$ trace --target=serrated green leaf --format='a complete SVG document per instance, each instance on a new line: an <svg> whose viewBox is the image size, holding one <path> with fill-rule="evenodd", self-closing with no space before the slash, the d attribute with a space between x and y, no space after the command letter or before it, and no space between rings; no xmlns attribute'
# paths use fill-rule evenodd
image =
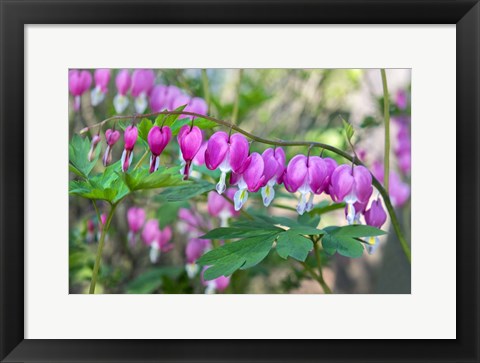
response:
<svg viewBox="0 0 480 363"><path fill-rule="evenodd" d="M131 191L136 191L140 190L161 188L174 186L185 185L191 183L188 181L184 181L182 176L179 172L179 168L162 168L150 174L148 168L143 168L141 169L133 170L127 173L119 173L125 183Z"/></svg>
<svg viewBox="0 0 480 363"><path fill-rule="evenodd" d="M364 248L360 242L351 237L331 235L325 235L322 239L322 244L323 248L327 254L332 255L336 252L346 257L357 258L362 256Z"/></svg>
<svg viewBox="0 0 480 363"><path fill-rule="evenodd" d="M313 248L313 243L310 239L303 237L292 231L286 231L278 236L276 247L277 252L281 257L285 259L289 256L303 262L307 259L308 254Z"/></svg>
<svg viewBox="0 0 480 363"><path fill-rule="evenodd" d="M211 280L221 276L228 276L240 268L245 269L254 266L263 260L268 254L273 245L273 242L277 235L277 233L272 234L247 238L239 241L226 244L207 253L200 258L197 263L203 266L209 266L204 275L204 280Z"/></svg>
<svg viewBox="0 0 480 363"><path fill-rule="evenodd" d="M320 216L311 215L308 213L304 213L303 215L299 215L297 218L298 223L305 226L316 227L317 227L320 222Z"/></svg>
<svg viewBox="0 0 480 363"><path fill-rule="evenodd" d="M98 145L95 151L93 159L91 162L88 159L88 155L90 148L91 144L91 140L87 137L83 138L78 135L74 135L70 143L69 148L69 158L70 170L83 178L87 178L94 167L99 157L102 148Z"/></svg>
<svg viewBox="0 0 480 363"><path fill-rule="evenodd" d="M94 176L87 180L81 181L70 181L69 186L69 193L73 195L77 195L87 199L98 200L104 200L111 203L116 203L129 194L130 191L116 172L120 167L120 162L116 162L105 169L103 173Z"/></svg>
<svg viewBox="0 0 480 363"><path fill-rule="evenodd" d="M169 202L176 202L181 201L188 200L196 196L212 190L215 188L215 185L206 181L201 180L197 181L193 181L189 184L184 186L180 186L169 188L165 188L156 198L157 200Z"/></svg>

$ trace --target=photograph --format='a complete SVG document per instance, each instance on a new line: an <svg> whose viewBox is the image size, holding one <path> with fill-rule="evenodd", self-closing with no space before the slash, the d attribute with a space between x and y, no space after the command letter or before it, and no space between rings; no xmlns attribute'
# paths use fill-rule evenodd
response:
<svg viewBox="0 0 480 363"><path fill-rule="evenodd" d="M411 294L411 69L266 69L199 69L90 68L68 70L69 182L69 294Z"/></svg>

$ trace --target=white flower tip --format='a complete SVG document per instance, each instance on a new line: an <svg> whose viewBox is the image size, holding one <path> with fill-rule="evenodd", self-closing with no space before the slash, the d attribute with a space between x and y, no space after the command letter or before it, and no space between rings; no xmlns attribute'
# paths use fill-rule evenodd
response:
<svg viewBox="0 0 480 363"><path fill-rule="evenodd" d="M96 106L100 104L104 99L105 98L105 94L103 93L99 87L95 87L91 92L91 102L92 106Z"/></svg>
<svg viewBox="0 0 480 363"><path fill-rule="evenodd" d="M121 113L128 107L129 101L127 97L123 95L117 94L114 98L113 102L114 106L115 109L117 113Z"/></svg>
<svg viewBox="0 0 480 363"><path fill-rule="evenodd" d="M193 263L187 263L185 267L188 277L191 279L195 277L199 270L199 266L197 264Z"/></svg>
<svg viewBox="0 0 480 363"><path fill-rule="evenodd" d="M221 195L222 194L224 193L226 189L226 185L220 181L220 182L217 183L216 188L217 193Z"/></svg>
<svg viewBox="0 0 480 363"><path fill-rule="evenodd" d="M205 294L215 294L216 290L216 286L215 282L211 281L209 281L207 286L205 290Z"/></svg>
<svg viewBox="0 0 480 363"><path fill-rule="evenodd" d="M234 196L234 209L237 211L239 211L248 199L248 191L245 189L240 189L238 190L237 190Z"/></svg>
<svg viewBox="0 0 480 363"><path fill-rule="evenodd" d="M136 112L139 113L143 113L147 107L148 103L146 96L143 92L140 96L135 99L134 103Z"/></svg>
<svg viewBox="0 0 480 363"><path fill-rule="evenodd" d="M261 192L264 206L267 207L270 205L273 200L275 195L275 191L273 187L269 185L262 187Z"/></svg>
<svg viewBox="0 0 480 363"><path fill-rule="evenodd" d="M153 264L157 263L158 260L160 256L160 250L156 242L152 243L149 255L151 263Z"/></svg>

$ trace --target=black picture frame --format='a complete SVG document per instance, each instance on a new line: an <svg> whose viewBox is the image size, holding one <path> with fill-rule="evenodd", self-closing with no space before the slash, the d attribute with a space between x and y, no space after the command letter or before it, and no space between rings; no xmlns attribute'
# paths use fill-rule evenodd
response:
<svg viewBox="0 0 480 363"><path fill-rule="evenodd" d="M0 0L1 27L0 152L0 255L1 259L0 328L0 359L5 362L94 362L181 361L284 362L479 362L479 150L480 4L475 0L449 1L328 0L235 1L193 0L164 1L76 0L21 1ZM457 155L457 254L457 339L451 340L193 340L24 340L24 182L25 178L24 141L24 25L29 24L71 24L208 24L212 23L257 24L456 24L457 115L456 119ZM442 324L442 317L438 316L438 324Z"/></svg>

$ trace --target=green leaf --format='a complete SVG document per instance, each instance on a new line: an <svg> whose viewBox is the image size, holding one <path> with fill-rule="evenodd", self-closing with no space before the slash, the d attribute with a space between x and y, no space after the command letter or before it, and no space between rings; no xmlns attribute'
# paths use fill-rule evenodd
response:
<svg viewBox="0 0 480 363"><path fill-rule="evenodd" d="M207 253L200 258L197 263L203 266L210 266L204 273L205 280L211 280L223 275L228 276L240 268L245 269L254 266L263 260L268 254L273 245L273 242L278 234L276 232L271 234L247 238L239 241L226 244Z"/></svg>
<svg viewBox="0 0 480 363"><path fill-rule="evenodd" d="M320 217L318 216L310 215L310 213L304 213L303 215L299 215L297 218L298 223L302 225L313 227L317 227L320 222Z"/></svg>
<svg viewBox="0 0 480 363"><path fill-rule="evenodd" d="M157 290L161 287L162 283L162 278L166 276L172 278L177 278L183 272L183 268L179 267L169 266L171 267L164 267L152 269L145 272L140 275L132 281L126 286L126 292L132 294L146 294L151 293Z"/></svg>
<svg viewBox="0 0 480 363"><path fill-rule="evenodd" d="M161 201L174 202L188 200L196 196L212 190L215 188L215 185L209 182L201 180L196 181L191 181L191 183L187 185L169 188L166 188L155 198Z"/></svg>
<svg viewBox="0 0 480 363"><path fill-rule="evenodd" d="M322 245L324 249L327 254L332 255L336 252L346 257L357 258L362 256L364 248L360 242L350 237L331 235L325 235L322 240Z"/></svg>
<svg viewBox="0 0 480 363"><path fill-rule="evenodd" d="M257 236L262 235L269 235L275 232L280 233L284 230L279 228L275 228L263 230L253 229L246 229L230 227L221 227L212 230L208 232L204 235L198 238L203 239L227 239L244 238Z"/></svg>
<svg viewBox="0 0 480 363"><path fill-rule="evenodd" d="M179 132L182 126L183 127L185 125L189 125L191 124L191 120L187 118L181 118L183 119L176 120L172 126L171 127L172 135L174 136L178 135Z"/></svg>
<svg viewBox="0 0 480 363"><path fill-rule="evenodd" d="M163 125L168 126L172 126L177 119L181 117L181 118L185 118L186 116L185 115L177 114L171 114L167 115L160 115L156 118L155 123L156 126L161 126ZM172 111L175 112L180 112L184 110L186 106L187 105L183 105Z"/></svg>
<svg viewBox="0 0 480 363"><path fill-rule="evenodd" d="M203 130L210 129L214 128L215 127L219 125L215 122L204 118L200 118L200 117L194 119L194 125L198 127Z"/></svg>
<svg viewBox="0 0 480 363"><path fill-rule="evenodd" d="M342 202L343 203L336 203L329 205L328 202L326 204L322 204L320 203L316 206L312 210L309 214L321 215L329 212L332 211L344 208L346 204Z"/></svg>
<svg viewBox="0 0 480 363"><path fill-rule="evenodd" d="M286 231L288 232L281 233L278 238L276 248L277 252L282 258L287 259L288 255L300 261L305 261L307 257L309 252L313 249L313 242L309 239L301 236L296 233L291 231Z"/></svg>
<svg viewBox="0 0 480 363"><path fill-rule="evenodd" d="M127 195L128 195L130 191L121 178L117 173L117 171L120 167L120 160L106 168L104 172L84 181L69 181L69 193L73 195L77 195L87 199L100 200L104 200L111 203L116 203Z"/></svg>
<svg viewBox="0 0 480 363"><path fill-rule="evenodd" d="M298 234L305 235L323 235L325 232L323 230L311 227L305 226L297 226L290 228L290 230L288 231L294 232Z"/></svg>
<svg viewBox="0 0 480 363"><path fill-rule="evenodd" d="M148 138L148 134L153 126L152 122L151 120L146 118L142 118L141 122L138 125L138 134L140 138L147 142Z"/></svg>
<svg viewBox="0 0 480 363"><path fill-rule="evenodd" d="M101 149L98 145L95 151L93 160L88 162L88 154L90 149L91 141L88 137L83 138L78 135L74 135L70 143L69 148L69 169L76 174L86 179L94 167L100 155Z"/></svg>
<svg viewBox="0 0 480 363"><path fill-rule="evenodd" d="M161 188L182 185L189 184L189 181L184 181L182 176L179 172L179 168L162 168L150 174L148 168L144 168L135 170L128 173L122 173L120 174L125 183L131 191Z"/></svg>
<svg viewBox="0 0 480 363"><path fill-rule="evenodd" d="M342 117L342 120L344 128L345 134L348 140L350 141L354 134L354 130L352 125L349 123Z"/></svg>
<svg viewBox="0 0 480 363"><path fill-rule="evenodd" d="M288 227L290 231L294 232L298 234L311 235L315 235L324 234L324 231L311 226L310 225L301 223L303 221L296 221L286 217L277 217L261 215L256 215L256 220L260 220L263 224L259 224L255 223L251 224L248 221L242 222L246 227L251 226L251 228L257 225L262 228L271 228L277 225ZM315 217L314 219L307 220L313 225L318 225L319 217ZM238 222L235 224L233 224L238 226Z"/></svg>
<svg viewBox="0 0 480 363"><path fill-rule="evenodd" d="M356 238L361 237L371 237L378 236L386 234L386 232L371 226L365 225L347 225L349 226L338 227L331 231L330 234L338 236L343 236Z"/></svg>

